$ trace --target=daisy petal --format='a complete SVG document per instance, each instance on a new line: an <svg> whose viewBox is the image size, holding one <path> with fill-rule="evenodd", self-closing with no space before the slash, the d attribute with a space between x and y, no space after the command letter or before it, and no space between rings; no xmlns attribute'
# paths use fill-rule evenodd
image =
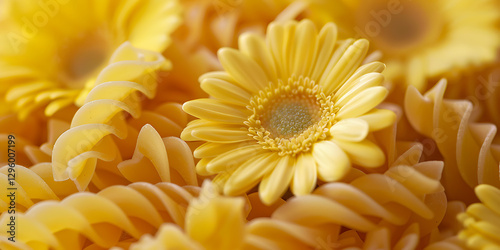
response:
<svg viewBox="0 0 500 250"><path fill-rule="evenodd" d="M277 74L275 65L271 54L267 47L263 38L257 35L249 33L244 33L246 34L241 35L239 39L239 46L240 50L259 64L266 74L269 80L275 83L277 80Z"/></svg>
<svg viewBox="0 0 500 250"><path fill-rule="evenodd" d="M224 171L231 167L243 162L252 157L262 154L262 147L259 145L252 145L248 146L242 147L229 151L218 156L208 163L207 170L211 172L216 173Z"/></svg>
<svg viewBox="0 0 500 250"><path fill-rule="evenodd" d="M328 181L335 181L340 179L346 175L349 172L351 165L348 157L344 151L332 141L322 141L315 144L313 150L313 157L317 164L318 168L318 176L321 180Z"/></svg>
<svg viewBox="0 0 500 250"><path fill-rule="evenodd" d="M304 75L308 75L314 59L314 54L317 36L317 32L314 25L312 21L306 20L299 23L296 30L295 35L294 48L291 49L295 51L294 56L291 61L293 62L292 70L293 74L299 76Z"/></svg>
<svg viewBox="0 0 500 250"><path fill-rule="evenodd" d="M366 139L360 142L352 142L334 139L333 141L347 153L353 163L359 165L363 167L371 167L369 168L380 167L385 161L385 154L377 145L370 141Z"/></svg>
<svg viewBox="0 0 500 250"><path fill-rule="evenodd" d="M258 93L262 89L268 86L270 79L267 78L265 73L260 66L256 62L246 55L242 53L237 50L229 48L223 48L218 51L218 56L221 63L223 67L235 80L241 87L246 88L253 93Z"/></svg>
<svg viewBox="0 0 500 250"><path fill-rule="evenodd" d="M337 114L337 118L340 119L353 118L362 115L371 110L383 101L388 94L388 90L384 87L380 86L377 86L366 89L355 96L340 109Z"/></svg>
<svg viewBox="0 0 500 250"><path fill-rule="evenodd" d="M220 101L212 99L196 99L198 100L189 101L183 104L183 110L188 113L199 118L208 120L209 121L221 122L230 123L241 124L247 119L248 115L244 114L245 110L235 107L229 105Z"/></svg>
<svg viewBox="0 0 500 250"><path fill-rule="evenodd" d="M244 143L217 143L207 142L195 149L193 153L194 157L199 158L210 158L215 157L223 153L245 146L248 146ZM247 144L250 146L250 142Z"/></svg>
<svg viewBox="0 0 500 250"><path fill-rule="evenodd" d="M367 122L361 119L353 118L342 120L333 126L330 130L330 134L336 139L351 141L357 142L361 141L365 139L367 135L369 130L369 126Z"/></svg>
<svg viewBox="0 0 500 250"><path fill-rule="evenodd" d="M229 195L238 195L243 193L247 191L257 184L264 175L274 168L277 162L277 154L273 153L264 153L251 159L239 166L236 170L229 178L225 184L224 189L224 194Z"/></svg>
<svg viewBox="0 0 500 250"><path fill-rule="evenodd" d="M212 173L207 170L207 166L208 162L210 162L212 158L203 158L205 159L201 159L196 165L196 171L199 175L206 176L207 176L214 174Z"/></svg>
<svg viewBox="0 0 500 250"><path fill-rule="evenodd" d="M203 90L210 95L218 99L227 101L237 105L246 106L251 96L248 92L232 83L219 79L209 78L202 81L200 85Z"/></svg>
<svg viewBox="0 0 500 250"><path fill-rule="evenodd" d="M284 194L289 186L294 173L294 166L295 162L293 157L284 156L280 159L273 171L264 176L259 186L259 195L264 204L269 205L273 203Z"/></svg>
<svg viewBox="0 0 500 250"><path fill-rule="evenodd" d="M329 61L334 50L337 39L337 28L335 24L331 23L327 23L321 30L318 38L316 47L317 47L316 53L317 57L311 75L312 80L316 81L320 78L324 71Z"/></svg>
<svg viewBox="0 0 500 250"><path fill-rule="evenodd" d="M369 112L362 116L361 116L357 118L362 119L365 121L369 124L369 130L372 131L376 131L387 127L393 124L396 120L396 115L393 111L385 109L376 109L370 112Z"/></svg>
<svg viewBox="0 0 500 250"><path fill-rule="evenodd" d="M334 101L337 106L344 106L348 101L361 92L366 89L373 87L382 85L384 78L382 74L378 73L368 73L355 80L349 84L345 84L335 93L334 97Z"/></svg>
<svg viewBox="0 0 500 250"><path fill-rule="evenodd" d="M335 66L328 74L324 80L322 77L320 84L323 88L326 94L333 93L340 85L343 82L354 72L363 60L366 55L368 48L369 42L364 39L360 39L350 46L335 65Z"/></svg>
<svg viewBox="0 0 500 250"><path fill-rule="evenodd" d="M199 127L192 130L191 135L195 137L209 142L230 143L234 143L244 141L251 139L248 135L248 130L240 125L216 124L217 125Z"/></svg>
<svg viewBox="0 0 500 250"><path fill-rule="evenodd" d="M316 163L313 157L310 153L304 153L299 156L296 163L295 168L293 179L291 184L291 189L294 195L304 195L308 194L313 190L316 185L317 179L317 170Z"/></svg>

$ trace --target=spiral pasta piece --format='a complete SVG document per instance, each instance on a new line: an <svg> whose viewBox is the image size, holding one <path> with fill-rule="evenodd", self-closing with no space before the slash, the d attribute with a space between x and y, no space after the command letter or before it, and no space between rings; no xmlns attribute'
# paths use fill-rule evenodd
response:
<svg viewBox="0 0 500 250"><path fill-rule="evenodd" d="M474 123L471 119L472 103L466 100L447 100L443 98L447 83L444 79L422 96L415 88L409 87L405 98L405 111L411 125L420 133L434 140L447 166L444 171L442 182L447 192L449 200L461 200L471 204L476 198L471 189L480 184L489 184L500 188L499 164L500 158L500 145L492 144L497 129L495 125L491 124Z"/></svg>
<svg viewBox="0 0 500 250"><path fill-rule="evenodd" d="M174 137L168 137L162 138L160 135L151 125L148 124L143 126L138 136L135 150L132 159L123 161L117 165L120 172L128 181L133 182L143 181L151 183L164 182L171 182L180 185L198 185L195 169L194 160L190 149L185 142L178 138Z"/></svg>
<svg viewBox="0 0 500 250"><path fill-rule="evenodd" d="M466 228L458 234L459 238L466 243L467 247L474 249L496 249L500 248L500 189L486 184L481 184L475 188L475 192L482 203L476 203L469 206L464 213L460 214L458 218L464 226Z"/></svg>
<svg viewBox="0 0 500 250"><path fill-rule="evenodd" d="M16 165L15 170L15 176L9 176L9 166L0 167L0 187L2 187L2 200L0 200L0 213L7 211L9 206L10 201L7 195L9 194L8 187L16 187L16 211L23 212L36 203L45 200L60 200L74 193L78 192L73 182L69 180L63 181L54 181L53 176L51 163L40 163L27 168L20 165ZM11 183L9 179L15 177L15 180Z"/></svg>
<svg viewBox="0 0 500 250"><path fill-rule="evenodd" d="M121 139L126 138L128 129L125 119L126 113L138 118L140 114L140 105L142 96L154 98L156 86L155 71L165 66L167 62L160 54L135 48L128 43L124 43L115 52L110 60L110 64L98 76L94 87L87 96L83 106L78 110L73 118L70 129L62 134L56 141L53 149L52 160L55 180L71 179L75 182L79 190L84 190L88 185L94 173L97 160L110 161L117 158L118 152L109 135L113 135Z"/></svg>
<svg viewBox="0 0 500 250"><path fill-rule="evenodd" d="M23 228L17 232L15 245L8 241L7 224L10 215L5 213L0 218L2 230L0 234L0 249L65 249L82 249L88 245L92 249L92 243L95 247L108 248L114 246L120 241L139 239L144 234L153 233L165 222L171 222L183 227L185 208L193 197L197 195L197 187L186 187L182 188L174 184L168 183L162 183L155 185L147 183L135 183L128 186L114 186L103 190L96 194L85 192L76 193L60 201L43 201L33 206L24 213L16 213L15 217L18 228Z"/></svg>
<svg viewBox="0 0 500 250"><path fill-rule="evenodd" d="M318 246L318 238L325 237L326 231L306 227L289 222L266 218L259 218L247 223L245 219L245 200L241 197L228 197L220 196L216 187L206 180L197 199L192 200L186 212L185 227L169 223L163 225L154 237L147 235L143 236L140 241L131 245L129 249L133 250L154 249L205 249L209 250L255 249L306 249Z"/></svg>
<svg viewBox="0 0 500 250"><path fill-rule="evenodd" d="M279 208L273 213L272 218L314 228L326 224L341 226L362 233L374 234L381 230L388 230L389 235L396 235L405 230L417 230L417 245L422 237L427 237L439 224L443 218L446 211L446 197L442 186L439 182L444 163L437 161L418 162L422 154L423 148L421 144L415 143L399 157L394 162L384 174L365 174L360 171L354 171L346 179L349 183L338 182L324 184L318 188L310 195L295 197ZM412 235L410 241L415 242ZM389 248L396 247L392 244Z"/></svg>

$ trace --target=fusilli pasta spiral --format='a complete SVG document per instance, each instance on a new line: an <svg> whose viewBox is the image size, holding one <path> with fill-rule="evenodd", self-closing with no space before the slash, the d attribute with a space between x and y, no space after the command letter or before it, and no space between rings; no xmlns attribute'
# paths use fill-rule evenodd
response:
<svg viewBox="0 0 500 250"><path fill-rule="evenodd" d="M442 183L450 200L462 200L470 203L476 200L471 188L479 184L489 184L500 188L499 170L500 152L500 145L492 144L497 128L492 124L474 123L470 118L473 107L471 102L466 100L448 100L443 98L446 87L446 80L442 80L422 96L415 88L408 88L405 99L405 110L409 121L418 132L434 140L447 166L444 171Z"/></svg>
<svg viewBox="0 0 500 250"><path fill-rule="evenodd" d="M52 158L55 180L73 179L79 190L85 190L93 175L97 160L112 161L119 155L117 147L113 143L111 135L112 134L123 140L127 135L127 125L125 121L125 113L129 113L134 117L138 117L140 113L140 103L142 94L151 99L155 94L156 84L155 71L166 65L166 61L160 54L135 48L128 43L124 43L114 54L110 59L111 63L99 74L94 88L90 91L84 104L77 112L73 118L70 129L62 134L57 140L54 146Z"/></svg>
<svg viewBox="0 0 500 250"><path fill-rule="evenodd" d="M74 194L61 201L46 201L38 203L24 213L16 213L16 221L18 228L23 228L17 233L16 243L9 242L6 225L10 215L5 212L0 218L2 225L2 230L0 238L0 248L5 249L78 249L94 245L104 248L112 247L120 241L139 239L144 233L153 233L165 222L171 222L183 227L185 209L192 198L198 195L198 187L182 187L169 183L160 183L155 185L140 182L125 186L114 186L103 190L96 194L84 192Z"/></svg>

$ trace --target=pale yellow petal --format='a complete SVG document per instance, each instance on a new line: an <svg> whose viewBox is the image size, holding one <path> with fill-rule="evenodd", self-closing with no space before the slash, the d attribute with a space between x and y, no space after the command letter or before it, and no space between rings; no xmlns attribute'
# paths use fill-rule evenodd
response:
<svg viewBox="0 0 500 250"><path fill-rule="evenodd" d="M261 146L257 144L258 145L253 145L241 147L224 153L216 157L208 163L207 167L208 171L215 173L225 171L230 168L234 167L252 157L262 154L263 151Z"/></svg>
<svg viewBox="0 0 500 250"><path fill-rule="evenodd" d="M237 106L232 106L226 103L217 100L211 99L196 99L198 100L189 101L183 104L183 110L188 113L194 116L210 121L230 123L241 124L247 119L248 115L246 114L246 110Z"/></svg>
<svg viewBox="0 0 500 250"><path fill-rule="evenodd" d="M210 142L229 143L234 143L248 140L252 139L248 134L248 129L240 125L220 124L216 124L211 126L203 126L193 129L191 133L194 137Z"/></svg>
<svg viewBox="0 0 500 250"><path fill-rule="evenodd" d="M373 109L375 110L369 112L362 116L357 117L360 119L362 119L365 121L369 124L369 130L372 131L376 131L387 127L393 124L396 120L396 115L393 111L385 109Z"/></svg>
<svg viewBox="0 0 500 250"><path fill-rule="evenodd" d="M341 140L334 140L333 141L347 153L352 162L353 163L365 167L369 167L371 168L376 167L380 167L385 161L385 155L383 151L374 143L366 139L360 142L352 142Z"/></svg>
<svg viewBox="0 0 500 250"><path fill-rule="evenodd" d="M296 195L304 195L308 194L313 190L316 185L317 179L317 165L313 156L309 153L304 153L299 155L296 162L294 174L291 187L292 192Z"/></svg>
<svg viewBox="0 0 500 250"><path fill-rule="evenodd" d="M356 117L364 114L374 108L384 100L388 93L388 91L385 87L377 86L366 89L359 93L351 99L345 105L341 107L337 114L337 119L355 118Z"/></svg>
<svg viewBox="0 0 500 250"><path fill-rule="evenodd" d="M322 141L315 144L314 145L312 153L318 167L318 176L321 180L328 181L335 181L340 179L346 175L349 171L351 167L351 164L348 157L344 151L332 141Z"/></svg>
<svg viewBox="0 0 500 250"><path fill-rule="evenodd" d="M237 50L229 48L223 48L218 51L218 56L221 63L223 67L234 79L241 87L246 89L253 93L257 93L269 85L270 79L268 79L265 73L259 64L246 55L242 53Z"/></svg>
<svg viewBox="0 0 500 250"><path fill-rule="evenodd" d="M291 70L291 73L297 76L305 76L309 75L310 70L313 65L313 61L315 58L314 54L315 50L317 36L317 32L314 25L312 21L305 20L300 22L297 26L295 33L292 50L294 50L294 56L291 60L293 63Z"/></svg>
<svg viewBox="0 0 500 250"><path fill-rule="evenodd" d="M245 54L250 57L261 66L262 70L266 73L268 79L272 82L277 82L277 76L276 67L273 59L271 53L265 43L265 41L262 37L255 34L249 33L245 33L240 36L238 40L239 49Z"/></svg>
<svg viewBox="0 0 500 250"><path fill-rule="evenodd" d="M320 86L322 86L326 94L330 94L336 91L340 86L357 68L361 63L366 55L368 48L369 42L364 39L360 39L348 48L339 60L335 64L334 68L328 72L328 75L324 75L320 81Z"/></svg>
<svg viewBox="0 0 500 250"><path fill-rule="evenodd" d="M235 172L231 175L227 181L224 186L224 194L229 195L238 195L243 193L247 191L257 184L262 178L266 174L274 168L278 162L276 153L264 153L262 154L250 159L246 162L237 168Z"/></svg>
<svg viewBox="0 0 500 250"><path fill-rule="evenodd" d="M248 105L251 95L245 90L237 86L232 83L225 81L221 79L208 78L203 80L200 85L203 90L211 96L217 99L223 100L229 102L233 104L244 106Z"/></svg>
<svg viewBox="0 0 500 250"><path fill-rule="evenodd" d="M330 129L330 133L334 139L344 140L357 142L361 141L365 139L369 131L369 124L365 121L361 119L355 118L348 119L342 120L335 124Z"/></svg>
<svg viewBox="0 0 500 250"><path fill-rule="evenodd" d="M264 176L259 186L259 195L263 203L267 205L271 205L277 200L285 193L289 186L292 178L295 171L294 167L295 163L295 158L288 156L283 156L278 162L276 166L273 170Z"/></svg>
<svg viewBox="0 0 500 250"><path fill-rule="evenodd" d="M316 47L316 52L315 52L317 56L315 60L315 64L311 73L311 79L317 82L323 73L324 73L325 69L329 62L333 52L335 48L337 37L337 26L333 23L328 23L324 25L319 34Z"/></svg>

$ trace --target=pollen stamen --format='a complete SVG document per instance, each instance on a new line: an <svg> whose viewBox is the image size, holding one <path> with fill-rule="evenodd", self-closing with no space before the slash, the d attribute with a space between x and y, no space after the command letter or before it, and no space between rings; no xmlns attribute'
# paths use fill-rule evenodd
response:
<svg viewBox="0 0 500 250"><path fill-rule="evenodd" d="M261 144L263 148L273 151L277 151L281 155L295 155L301 152L306 152L310 150L314 142L325 139L328 135L327 132L334 122L335 112L332 101L329 96L327 97L315 83L308 78L299 78L291 77L286 84L279 80L277 84L270 84L270 86L251 99L248 108L254 112L245 123L249 128L250 135Z"/></svg>

